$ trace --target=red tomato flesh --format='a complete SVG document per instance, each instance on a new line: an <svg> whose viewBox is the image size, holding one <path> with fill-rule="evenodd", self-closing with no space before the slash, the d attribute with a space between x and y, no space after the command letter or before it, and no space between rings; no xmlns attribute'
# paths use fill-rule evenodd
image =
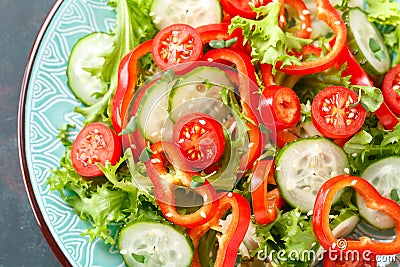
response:
<svg viewBox="0 0 400 267"><path fill-rule="evenodd" d="M202 57L203 49L201 37L197 30L190 26L185 24L173 24L161 30L154 38L152 50L153 59L158 66L163 70L181 63L197 61Z"/></svg>
<svg viewBox="0 0 400 267"><path fill-rule="evenodd" d="M226 143L222 125L212 117L206 114L200 113L193 113L184 116L177 121L173 129L173 140L179 147L181 152L185 159L189 160L191 166L198 170L203 170L213 164L220 158L224 151Z"/></svg>
<svg viewBox="0 0 400 267"><path fill-rule="evenodd" d="M71 156L72 164L76 172L82 176L87 177L94 177L101 176L103 173L96 164L103 164L107 161L114 165L120 158L122 151L120 140L116 134L107 126L101 123L93 123L84 127L77 136L71 148Z"/></svg>
<svg viewBox="0 0 400 267"><path fill-rule="evenodd" d="M400 115L400 65L397 65L397 66L391 69L385 76L382 86L382 93L384 97L385 101L389 107L395 114Z"/></svg>
<svg viewBox="0 0 400 267"><path fill-rule="evenodd" d="M315 97L312 104L311 111L312 122L319 132L320 131L326 137L335 139L348 137L358 132L364 123L366 115L366 110L362 105L358 103L358 95L353 91L342 86L330 86L319 92Z"/></svg>

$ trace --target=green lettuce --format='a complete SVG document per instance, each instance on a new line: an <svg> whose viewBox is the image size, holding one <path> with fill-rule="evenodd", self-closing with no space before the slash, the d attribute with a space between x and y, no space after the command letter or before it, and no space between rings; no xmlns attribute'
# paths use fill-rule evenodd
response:
<svg viewBox="0 0 400 267"><path fill-rule="evenodd" d="M380 107L384 100L382 93L382 92L379 88L368 86L353 85L352 84L351 89L359 94L359 98L360 103L367 111L374 112Z"/></svg>
<svg viewBox="0 0 400 267"><path fill-rule="evenodd" d="M399 7L398 3L391 0L366 0L367 5L365 10L368 14L368 17L370 21L378 23L382 25L399 25L400 19Z"/></svg>
<svg viewBox="0 0 400 267"><path fill-rule="evenodd" d="M310 216L301 213L298 208L297 208L284 213L280 212L279 216L273 223L266 225L259 225L256 229L256 234L260 241L260 245L258 249L253 252L252 255L262 259L268 257L273 261L279 264L279 266L295 267L300 266L310 266L315 259L315 253L319 246L312 228L312 222Z"/></svg>
<svg viewBox="0 0 400 267"><path fill-rule="evenodd" d="M358 175L369 165L377 160L394 155L398 155L400 152L400 122L392 131L386 130L381 127L378 127L369 129L365 129L356 134L348 141L344 144L344 151L348 154L349 162L353 172L353 174Z"/></svg>
<svg viewBox="0 0 400 267"><path fill-rule="evenodd" d="M113 223L124 225L132 221L139 220L143 218L162 221L163 219L154 198L148 195L135 186L132 176L124 163L126 159L122 158L114 167L108 163L101 168L105 175L91 180L86 180L75 172L71 160L70 149L67 148L60 162L60 166L51 172L51 174L47 181L50 191L57 191L65 202L71 206L76 214L87 224L87 231L82 234L89 236L91 241L97 238L103 239L105 243L115 244L114 237L110 234L109 227Z"/></svg>
<svg viewBox="0 0 400 267"><path fill-rule="evenodd" d="M280 2L272 2L264 6L261 6L257 8L253 8L258 15L257 20L248 19L236 16L232 19L229 28L229 34L239 27L242 31L244 38L244 43L248 42L252 48L251 56L253 62L257 61L273 65L273 74L276 74L276 66L277 62L281 62L283 66L300 64L300 59L289 53L296 51L301 51L303 46L309 44L312 40L297 37L292 33L283 31L279 25Z"/></svg>
<svg viewBox="0 0 400 267"><path fill-rule="evenodd" d="M337 69L332 67L325 71L303 76L300 79L293 88L299 97L301 102L304 103L308 101L312 101L317 94L323 89L330 86L339 86L350 87L350 76L346 76L342 77L342 73L346 67L346 65L341 66L343 67Z"/></svg>

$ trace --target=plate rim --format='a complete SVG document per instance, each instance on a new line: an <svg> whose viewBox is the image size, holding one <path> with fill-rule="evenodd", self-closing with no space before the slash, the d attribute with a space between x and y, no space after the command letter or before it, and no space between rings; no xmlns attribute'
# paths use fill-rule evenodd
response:
<svg viewBox="0 0 400 267"><path fill-rule="evenodd" d="M55 15L64 1L65 0L56 0L43 21L37 34L31 49L24 71L20 91L18 103L17 128L17 139L19 162L23 181L28 200L39 228L47 243L59 262L64 266L72 266L72 265L64 254L50 230L43 216L37 201L33 189L30 175L26 158L25 133L25 125L26 119L25 115L27 94L30 80L34 64L44 37Z"/></svg>

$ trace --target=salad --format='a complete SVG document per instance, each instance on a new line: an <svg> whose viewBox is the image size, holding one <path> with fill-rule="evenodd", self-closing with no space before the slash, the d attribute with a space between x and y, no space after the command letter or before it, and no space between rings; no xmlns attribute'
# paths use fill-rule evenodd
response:
<svg viewBox="0 0 400 267"><path fill-rule="evenodd" d="M399 5L389 0L343 1L335 3L324 0L239 1L235 0L173 1L107 0L116 13L116 24L112 32L94 32L78 40L69 57L67 73L69 87L82 104L74 109L85 118L82 126L63 124L58 137L66 148L59 167L51 172L48 182L50 190L58 192L88 226L85 234L91 240L99 238L110 244L116 244L127 266L313 266L321 262L326 266L380 266L384 260L394 262L400 251L400 191L400 155L400 18ZM391 233L392 238L383 242L366 236L354 238L352 233L360 223ZM118 225L117 238L110 234L110 225Z"/></svg>

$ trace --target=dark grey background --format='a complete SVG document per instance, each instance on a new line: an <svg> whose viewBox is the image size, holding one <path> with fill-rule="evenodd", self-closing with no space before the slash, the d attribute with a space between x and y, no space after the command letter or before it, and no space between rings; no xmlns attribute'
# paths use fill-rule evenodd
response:
<svg viewBox="0 0 400 267"><path fill-rule="evenodd" d="M37 224L26 195L19 164L17 142L17 122L18 100L24 69L36 36L47 14L56 0L0 0L0 121L0 244L0 267L27 266L31 267L52 266L60 266L44 238Z"/></svg>

